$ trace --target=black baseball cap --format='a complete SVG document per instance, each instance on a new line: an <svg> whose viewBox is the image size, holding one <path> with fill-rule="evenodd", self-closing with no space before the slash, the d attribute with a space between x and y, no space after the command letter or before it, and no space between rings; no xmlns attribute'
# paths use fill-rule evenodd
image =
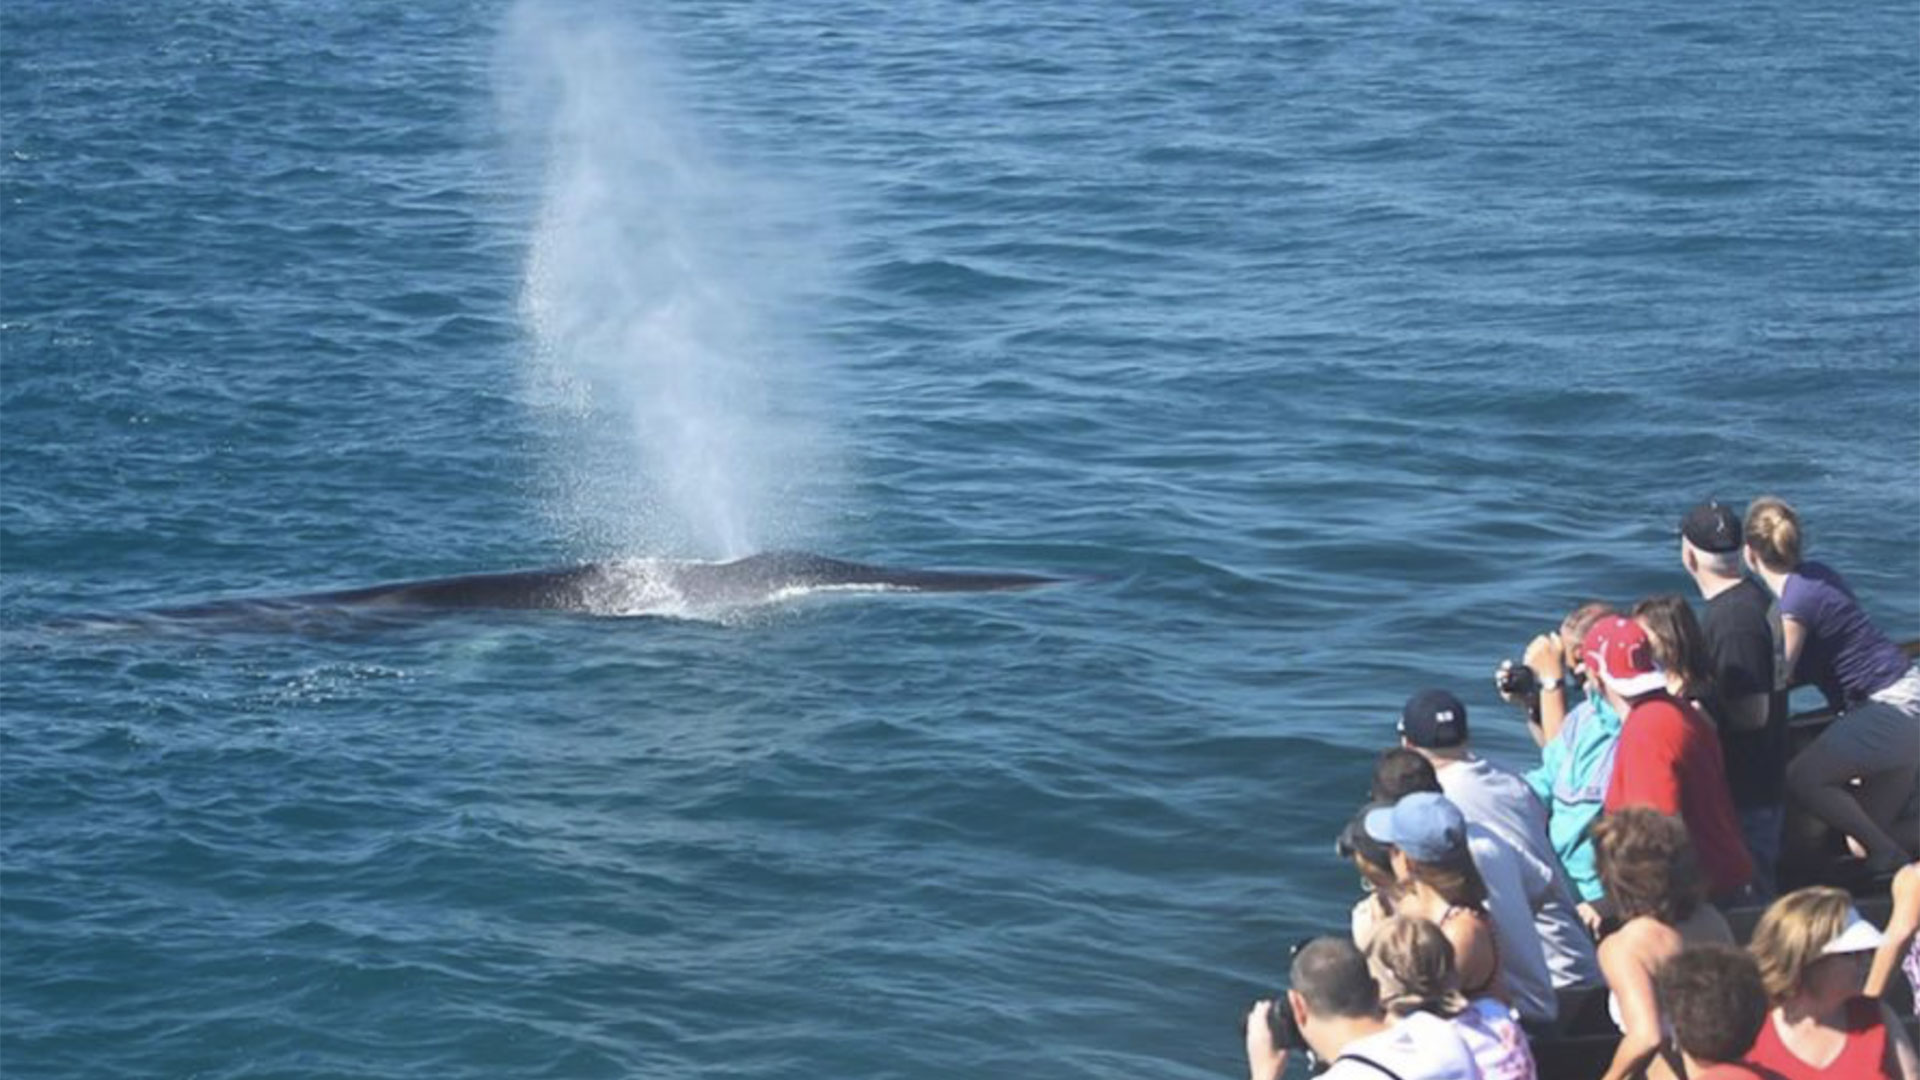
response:
<svg viewBox="0 0 1920 1080"><path fill-rule="evenodd" d="M1743 541L1742 523L1739 517L1718 501L1710 500L1691 509L1681 521L1681 534L1695 547L1706 552L1720 554L1739 550Z"/></svg>
<svg viewBox="0 0 1920 1080"><path fill-rule="evenodd" d="M1404 706L1398 731L1412 746L1431 749L1454 747L1467 741L1467 709L1457 697L1443 689L1427 689L1414 694Z"/></svg>

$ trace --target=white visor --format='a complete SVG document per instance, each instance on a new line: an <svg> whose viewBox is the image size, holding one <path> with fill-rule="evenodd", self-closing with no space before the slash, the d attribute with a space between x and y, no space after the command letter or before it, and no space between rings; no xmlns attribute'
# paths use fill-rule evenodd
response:
<svg viewBox="0 0 1920 1080"><path fill-rule="evenodd" d="M1882 943L1885 937L1880 930L1862 917L1858 910L1849 908L1848 919L1841 932L1821 949L1821 955L1833 955L1876 950Z"/></svg>

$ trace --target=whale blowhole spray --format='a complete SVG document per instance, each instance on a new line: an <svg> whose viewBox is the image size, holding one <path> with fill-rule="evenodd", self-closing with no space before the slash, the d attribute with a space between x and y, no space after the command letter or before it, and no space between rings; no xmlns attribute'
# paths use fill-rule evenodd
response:
<svg viewBox="0 0 1920 1080"><path fill-rule="evenodd" d="M814 219L793 191L719 161L675 108L671 68L633 25L565 3L524 2L509 14L500 52L500 106L512 145L535 172L538 195L521 288L521 310L529 336L526 394L548 434L548 508L558 528L587 555L671 554L724 559L801 541L835 470L810 405L823 365L807 346L793 284L822 279Z"/></svg>

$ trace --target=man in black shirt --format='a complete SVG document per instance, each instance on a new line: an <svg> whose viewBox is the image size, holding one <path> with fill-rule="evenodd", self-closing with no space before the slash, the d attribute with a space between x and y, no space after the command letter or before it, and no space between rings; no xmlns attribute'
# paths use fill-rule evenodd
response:
<svg viewBox="0 0 1920 1080"><path fill-rule="evenodd" d="M1779 636L1773 598L1765 588L1745 577L1741 563L1742 529L1740 517L1716 501L1695 506L1682 520L1681 558L1707 605L1701 622L1709 650L1708 660L1717 694L1725 704L1719 734L1725 758L1727 777L1744 837L1755 864L1753 887L1762 901L1773 897L1784 815L1788 712L1785 693L1776 680Z"/></svg>

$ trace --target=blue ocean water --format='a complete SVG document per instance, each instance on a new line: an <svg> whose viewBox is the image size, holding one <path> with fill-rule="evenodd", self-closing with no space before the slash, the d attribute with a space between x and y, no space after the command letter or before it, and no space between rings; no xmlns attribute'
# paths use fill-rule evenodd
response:
<svg viewBox="0 0 1920 1080"><path fill-rule="evenodd" d="M1238 1016L1279 978L1290 941L1341 922L1354 883L1327 853L1406 694L1436 682L1459 690L1489 756L1519 765L1527 743L1486 674L1576 601L1681 590L1673 523L1699 497L1787 496L1881 624L1905 639L1920 629L1920 5L1524 3L940 4L181 2L15 0L0 11L0 607L5 654L0 753L0 1067L9 1077L1227 1076L1239 1070ZM901 565L1044 571L1073 581L1016 595L808 595L745 611L626 619L542 612L250 628L142 618L155 608L609 556L717 558L778 546Z"/></svg>

